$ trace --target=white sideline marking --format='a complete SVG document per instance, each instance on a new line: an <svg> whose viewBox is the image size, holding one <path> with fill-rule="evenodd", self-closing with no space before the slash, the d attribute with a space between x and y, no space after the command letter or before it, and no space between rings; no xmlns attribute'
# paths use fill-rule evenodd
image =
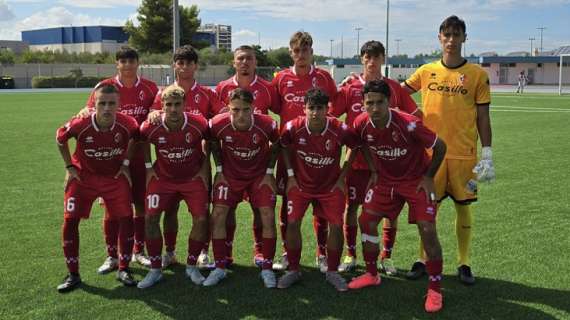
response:
<svg viewBox="0 0 570 320"><path fill-rule="evenodd" d="M566 108L545 108L537 107L539 108L533 107L529 107L511 106L495 105L491 105L491 109L496 108L518 109L523 110L535 111L539 110L546 111L555 111L570 112L570 109Z"/></svg>

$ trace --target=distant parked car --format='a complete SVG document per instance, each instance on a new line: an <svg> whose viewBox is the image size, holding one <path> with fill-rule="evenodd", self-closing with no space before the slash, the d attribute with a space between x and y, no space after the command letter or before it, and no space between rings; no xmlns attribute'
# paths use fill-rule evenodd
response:
<svg viewBox="0 0 570 320"><path fill-rule="evenodd" d="M15 87L15 82L13 77L11 76L2 76L0 79L0 89L14 89Z"/></svg>

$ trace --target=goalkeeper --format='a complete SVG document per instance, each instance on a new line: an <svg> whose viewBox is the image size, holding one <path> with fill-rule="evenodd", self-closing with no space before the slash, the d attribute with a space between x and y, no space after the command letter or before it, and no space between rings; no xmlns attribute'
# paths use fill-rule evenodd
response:
<svg viewBox="0 0 570 320"><path fill-rule="evenodd" d="M488 76L484 70L477 65L469 63L461 54L462 46L466 39L466 29L464 21L454 15L444 20L440 26L438 37L442 50L442 59L422 66L408 79L402 84L410 93L421 92L425 126L433 131L446 142L448 147L446 156L435 177L436 194L438 203L448 196L454 200L456 212L456 232L458 244L458 274L460 281L467 285L476 282L471 270L470 261L471 238L473 218L470 203L477 200L477 182L491 182L495 176L492 159L491 142L492 138L489 112L490 90ZM417 279L426 273L425 264L426 258L422 245L420 251L420 260L415 262L407 276L411 279ZM482 142L481 159L477 164L477 141L479 137Z"/></svg>

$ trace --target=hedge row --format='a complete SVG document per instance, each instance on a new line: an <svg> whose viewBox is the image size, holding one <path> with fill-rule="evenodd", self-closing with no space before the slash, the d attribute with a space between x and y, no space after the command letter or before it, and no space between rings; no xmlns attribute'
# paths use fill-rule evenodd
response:
<svg viewBox="0 0 570 320"><path fill-rule="evenodd" d="M32 88L90 88L94 87L97 83L106 78L103 77L82 77L78 78L67 76L56 76L52 77L42 76L34 76L32 79Z"/></svg>

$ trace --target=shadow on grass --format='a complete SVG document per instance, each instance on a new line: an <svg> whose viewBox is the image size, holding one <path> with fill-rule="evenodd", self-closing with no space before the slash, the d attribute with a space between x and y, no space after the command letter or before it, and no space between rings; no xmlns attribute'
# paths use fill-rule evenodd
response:
<svg viewBox="0 0 570 320"><path fill-rule="evenodd" d="M383 283L378 287L339 293L326 283L323 275L313 268L304 268L301 282L287 290L265 289L259 277L259 268L235 265L226 277L218 286L207 288L194 285L184 276L184 266L176 265L173 269L165 272L163 281L152 288L144 290L120 287L112 290L97 288L84 283L82 288L85 292L109 299L139 300L166 317L181 319L236 319L240 318L289 319L304 319L327 318L350 319L358 318L375 319L395 319L430 318L434 317L422 311L427 280L410 281L395 277L383 277ZM479 277L475 286L467 287L459 283L453 276L444 277L444 309L436 318L459 319L494 319L499 318L522 319L555 319L554 311L558 314L570 314L570 291L531 287L506 281ZM347 277L357 275L350 273ZM146 273L137 271L139 275Z"/></svg>

